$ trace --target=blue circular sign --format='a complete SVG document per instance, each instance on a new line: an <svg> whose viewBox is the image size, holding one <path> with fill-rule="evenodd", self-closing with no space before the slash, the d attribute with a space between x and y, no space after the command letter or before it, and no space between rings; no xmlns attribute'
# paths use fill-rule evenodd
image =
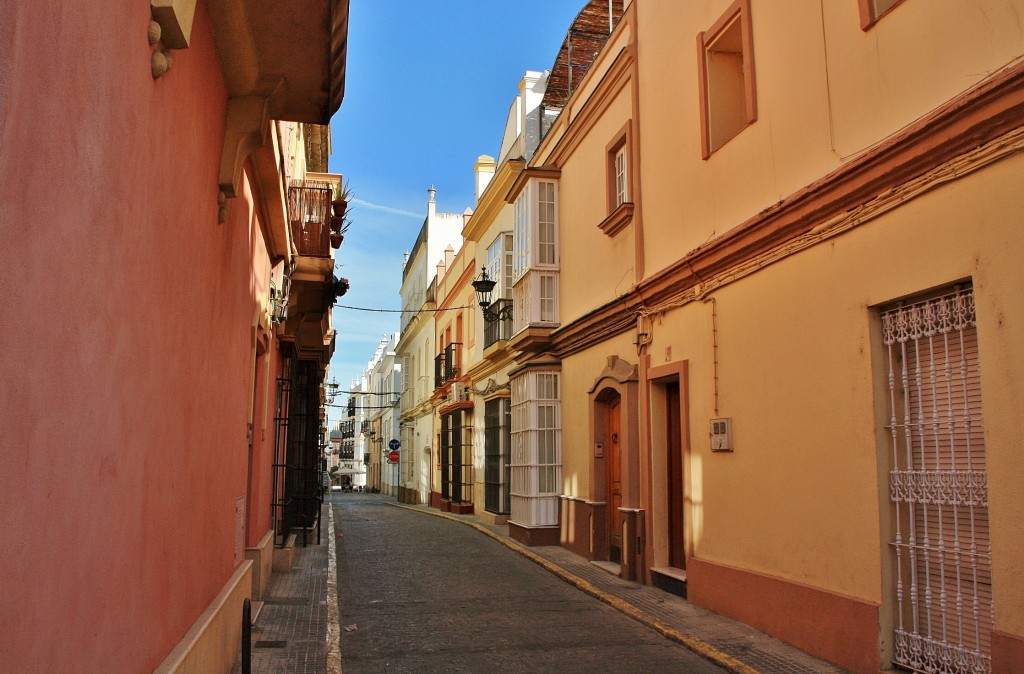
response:
<svg viewBox="0 0 1024 674"><path fill-rule="evenodd" d="M400 441L397 439L391 439L388 446L392 450L398 450L400 447Z"/></svg>

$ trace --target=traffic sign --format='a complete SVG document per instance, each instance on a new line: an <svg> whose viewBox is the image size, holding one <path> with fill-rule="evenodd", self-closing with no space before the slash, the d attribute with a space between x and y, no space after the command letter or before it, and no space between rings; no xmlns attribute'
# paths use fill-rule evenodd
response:
<svg viewBox="0 0 1024 674"><path fill-rule="evenodd" d="M400 458L400 452L397 450L391 450L388 455L387 462L393 464L398 463Z"/></svg>
<svg viewBox="0 0 1024 674"><path fill-rule="evenodd" d="M389 449L394 450L398 450L400 447L400 441L397 439L392 438L389 442Z"/></svg>

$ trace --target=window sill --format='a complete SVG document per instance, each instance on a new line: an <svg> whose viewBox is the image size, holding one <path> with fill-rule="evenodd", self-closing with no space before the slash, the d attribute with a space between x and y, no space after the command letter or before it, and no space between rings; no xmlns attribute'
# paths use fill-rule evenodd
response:
<svg viewBox="0 0 1024 674"><path fill-rule="evenodd" d="M598 225L599 229L608 236L613 236L623 230L626 226L632 222L634 210L634 204L631 202L625 202L621 204Z"/></svg>

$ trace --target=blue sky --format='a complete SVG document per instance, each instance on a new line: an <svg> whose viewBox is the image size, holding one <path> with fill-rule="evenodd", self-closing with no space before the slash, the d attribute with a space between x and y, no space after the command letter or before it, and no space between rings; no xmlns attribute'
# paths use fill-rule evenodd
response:
<svg viewBox="0 0 1024 674"><path fill-rule="evenodd" d="M410 249L425 217L428 186L436 186L438 211L458 213L474 206L474 164L479 154L497 155L508 111L524 71L550 69L571 22L586 3L580 0L351 0L346 90L342 106L332 119L332 153L328 169L345 176L355 197L351 205L352 224L338 253L336 274L350 279L352 288L338 304L375 309L398 309L403 253ZM338 332L330 372L344 390L366 367L382 335L398 331L399 314L334 309L334 325ZM341 418L339 409L328 411L332 423Z"/></svg>

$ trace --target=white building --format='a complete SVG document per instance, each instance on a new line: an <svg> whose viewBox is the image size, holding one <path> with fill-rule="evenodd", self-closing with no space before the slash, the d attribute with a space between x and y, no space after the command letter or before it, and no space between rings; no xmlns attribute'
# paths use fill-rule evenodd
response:
<svg viewBox="0 0 1024 674"><path fill-rule="evenodd" d="M429 498L434 433L433 424L434 405L431 399L435 387L434 376L436 308L435 293L438 264L447 264L462 245L462 230L466 215L462 214L437 213L435 199L436 191L432 186L428 191L427 216L404 265L401 292L402 304L401 339L397 346L402 372L401 386L400 423L399 500L410 503L426 503Z"/></svg>

